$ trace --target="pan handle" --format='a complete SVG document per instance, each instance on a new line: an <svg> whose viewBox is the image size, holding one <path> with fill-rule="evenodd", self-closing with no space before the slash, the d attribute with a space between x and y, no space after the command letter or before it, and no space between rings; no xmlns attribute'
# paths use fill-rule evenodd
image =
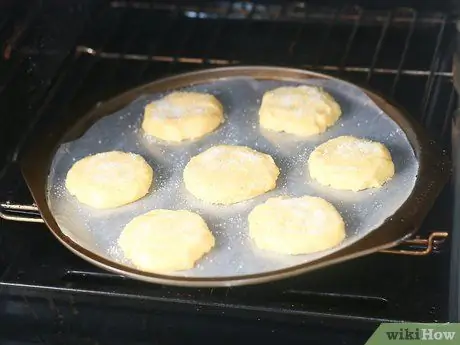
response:
<svg viewBox="0 0 460 345"><path fill-rule="evenodd" d="M36 205L27 205L13 204L9 202L0 203L0 218L7 220L22 222L37 223L44 223L44 221L41 217L38 209Z"/></svg>

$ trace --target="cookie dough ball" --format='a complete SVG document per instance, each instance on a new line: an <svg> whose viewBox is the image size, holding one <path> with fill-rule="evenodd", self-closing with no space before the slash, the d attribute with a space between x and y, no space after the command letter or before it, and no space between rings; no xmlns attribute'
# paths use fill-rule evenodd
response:
<svg viewBox="0 0 460 345"><path fill-rule="evenodd" d="M278 197L269 199L264 203L257 206L251 211L248 217L249 227L249 234L256 246L263 250L271 251L283 254L294 255L307 254L329 249L340 244L346 235L344 222L341 216L332 204L319 197L303 196L304 197L292 198Z"/></svg>
<svg viewBox="0 0 460 345"><path fill-rule="evenodd" d="M204 221L198 214L184 210L172 210L158 209L136 217L127 224L118 239L118 243L126 258L130 260L134 266L141 270L160 273L185 270L193 268L198 260L211 250L215 244L215 239Z"/></svg>
<svg viewBox="0 0 460 345"><path fill-rule="evenodd" d="M196 197L206 202L217 204L231 204L247 200L255 197L275 188L277 179L280 172L271 156L243 146L218 145L211 148L192 158L187 165L184 170L183 176L185 185L188 191Z"/></svg>
<svg viewBox="0 0 460 345"><path fill-rule="evenodd" d="M174 92L159 100L146 105L142 127L145 133L165 141L176 142L199 138L215 130L224 121L222 104L212 95L190 92Z"/></svg>
<svg viewBox="0 0 460 345"><path fill-rule="evenodd" d="M137 154L114 151L100 153L90 156L84 158L75 163L68 172L65 183L70 194L74 196L82 203L97 209L104 209L115 208L135 201L141 198L147 194L152 184L153 176L153 171L144 158Z"/></svg>
<svg viewBox="0 0 460 345"><path fill-rule="evenodd" d="M311 154L308 161L308 167L310 176L321 184L335 189L344 190L358 191L370 188L377 188L382 186L386 182L392 178L395 172L395 168L389 151L383 144L350 136L342 136L330 140L318 146Z"/></svg>
<svg viewBox="0 0 460 345"><path fill-rule="evenodd" d="M338 103L326 92L322 88L310 86L300 86L298 87L281 87L265 93L262 99L262 103L259 112L259 118L260 126L266 129L280 132L284 132L300 136L309 136L325 132L327 128L333 125L338 120L341 115L341 109Z"/></svg>

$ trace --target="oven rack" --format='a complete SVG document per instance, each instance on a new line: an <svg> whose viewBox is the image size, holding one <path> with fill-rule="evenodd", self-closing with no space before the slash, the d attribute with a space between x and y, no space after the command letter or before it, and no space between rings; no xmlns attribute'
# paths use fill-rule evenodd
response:
<svg viewBox="0 0 460 345"><path fill-rule="evenodd" d="M376 76L383 76L392 79L387 94L394 97L401 78L407 77L425 79L425 84L419 110L421 122L430 129L436 110L435 106L441 90L445 91L448 82L448 101L439 131L433 134L443 143L450 126L450 115L455 104L455 93L451 82L453 74L449 63L440 59L446 48L445 38L446 32L453 23L452 18L443 13L420 13L412 8L400 8L384 11L365 10L359 6L329 7L312 7L302 1L289 1L281 5L267 5L245 1L225 1L206 3L200 5L155 1L107 1L96 17L101 21L112 10L120 13L116 21L118 26L122 29L122 18L127 12L163 11L172 19L155 40L160 43L144 51L136 51L134 46L143 29L142 25L134 26L128 35L123 35L120 43L114 46L109 42L120 35L116 28L109 31L102 42L92 43L93 39L79 33L68 68L78 60L87 56L98 60L129 61L139 63L139 77L153 63L167 63L167 72L174 73L178 66L192 68L252 63L239 54L217 55L217 44L227 26L235 22L245 27L249 37L255 23L270 23L268 37L285 24L296 25L283 57L274 63L282 65L287 65L335 74L361 75L364 83L371 83ZM298 48L307 24L322 23L323 32L319 34L326 43L338 25L349 25L351 29L340 57L333 63L322 63L327 56L327 43L321 44L315 49L313 58L300 59L295 55L302 55ZM382 251L391 254L422 256L437 252L448 237L448 231L433 231L426 235L409 239L396 247ZM419 27L427 27L436 30L436 38L433 42L430 64L418 69L406 67L409 52L414 34ZM359 30L362 25L374 26L379 32L374 52L368 65L352 63L349 58ZM53 51L38 51L25 42L35 19L30 12L7 42L4 52L6 59L16 50L23 55L44 54L53 54ZM0 216L5 219L28 222L42 222L35 205L6 202L1 204ZM405 36L398 61L385 65L380 56L393 26L399 28ZM192 54L186 46L197 39L196 23L203 20L216 22L216 29L203 46L201 54ZM189 31L177 44L178 48L168 54L159 47L168 37L180 19L193 21ZM68 71L64 68L54 86L55 91ZM43 112L52 97L48 97L39 108ZM95 29L90 24L90 31ZM13 156L18 157L18 151Z"/></svg>
<svg viewBox="0 0 460 345"><path fill-rule="evenodd" d="M300 2L285 1L288 7L276 17L276 6L253 5L249 2L219 1L224 7L215 8L208 2L186 2L176 5L169 1L96 1L87 2L104 4L85 18L78 7L69 3L64 6L76 15L51 16L65 26L43 19L43 11L31 7L24 21L18 21L14 34L6 33L0 16L0 37L7 37L0 66L0 104L22 123L31 123L30 127L0 129L0 143L22 141L44 115L51 118L66 111L65 105L93 91L84 89L94 82L120 83L128 67L133 74L121 87L131 87L166 75L204 67L219 66L214 60L226 63L267 64L308 68L361 82L403 101L408 108L446 149L450 148L450 116L457 102L452 84L450 54L447 50L448 43L454 40L452 19L449 14L425 12L411 8L375 10L368 7L349 6L341 8L305 6ZM445 269L449 263L450 219L445 192L420 230L420 237L387 250L387 254L376 254L328 271L319 271L289 287L292 293L273 292L271 298L260 295L267 289L257 289L247 298L236 289L193 292L158 286L146 286L95 270L57 246L40 223L1 222L0 242L6 270L0 273L0 291L5 302L15 296L29 312L30 324L38 325L44 315L57 324L63 323L68 329L82 326L85 316L101 311L94 319L94 328L103 329L110 324L112 333L117 326L102 315L105 305L122 304L131 311L129 321L141 326L156 309L190 311L197 318L204 313L237 317L272 319L302 323L317 320L325 324L338 323L368 328L367 321L446 321L447 289ZM219 44L229 27L235 28L235 35L243 39L253 37L256 30L265 21L269 45L277 40L271 36L289 25L295 29L280 39L287 42L279 54L243 54L247 46L232 47L232 54L219 53ZM13 181L0 190L0 201L11 200L0 207L7 217L35 213L26 209L9 211L2 207L14 205L30 207L32 202L16 180L21 178L14 165L2 178L3 157L0 157L0 188L13 170ZM142 22L142 14L158 12L169 19L167 25L158 25L154 44L146 50L136 49L145 27L128 26L127 21L132 13ZM168 52L161 46L168 43L171 34L183 28L184 18L193 24ZM337 31L343 31L342 45L331 55L328 40L337 35ZM58 47L55 41L46 39L46 31L59 29L65 48ZM309 45L308 35L312 23L321 23L313 31L325 45ZM202 36L199 23L215 19L216 30ZM376 38L364 47L359 40L360 33L369 31L372 26ZM92 101L103 99L124 90L120 88L92 95ZM400 96L417 83L416 100ZM398 50L391 51L395 27L400 31ZM148 315L134 319L132 313L134 303ZM359 46L369 60L358 62L354 61ZM198 54L189 48L198 41L202 42L202 52ZM13 162L20 158L20 150L15 150L7 158ZM412 64L414 49L420 60L427 63ZM28 85L27 93L20 94L19 84ZM424 54L417 50L421 39L424 44ZM423 253L405 256L404 250ZM342 279L346 286L337 286L334 282ZM124 326L127 320L124 312L120 324ZM111 30L98 30L106 23ZM391 64L387 55L396 57ZM12 87L17 94L11 98ZM39 338L38 343L49 343ZM147 327L138 331L146 333Z"/></svg>
<svg viewBox="0 0 460 345"><path fill-rule="evenodd" d="M420 14L413 8L399 8L387 11L375 11L365 10L358 6L345 7L338 9L310 8L302 2L290 2L285 6L274 6L252 5L248 2L225 1L220 3L218 10L208 4L204 4L200 7L158 2L133 2L113 1L108 3L111 10L125 11L129 9L146 10L168 9L172 24L160 34L157 40L163 43L167 38L167 30L173 30L178 17L220 21L215 32L209 39L201 56L189 56L183 51L188 42L195 40L194 25L178 45L179 47L174 54L161 54L155 45L147 54L131 52L133 43L141 29L135 27L128 40L124 38L119 51L107 50L103 48L115 33L109 33L104 44L89 45L76 39L79 43L72 49L75 59L87 55L100 59L136 61L142 64L141 71L147 70L147 65L157 62L169 64L166 73L174 73L178 66L191 68L217 66L253 62L246 59L234 59L214 57L213 52L221 33L227 24L222 22L241 21L250 33L252 24L269 20L272 24L271 32L276 32L277 27L286 23L294 23L298 26L283 59L277 59L274 64L293 65L326 73L365 76L363 82L367 84L376 76L388 76L393 80L387 93L391 98L395 94L399 81L406 76L425 78L425 88L419 111L421 122L430 127L435 111L435 107L440 90L448 93L448 107L443 116L437 116L443 120L441 133L434 133L435 137L444 142L450 127L450 114L455 104L455 94L453 86L446 89L446 81L450 82L452 75L449 60L446 64L438 59L443 52L448 28L452 23L452 19L445 14L439 13ZM350 32L345 48L337 62L332 64L321 64L321 59L325 54L325 44L316 49L313 63L300 63L296 57L296 48L306 23L324 22L325 31L320 35L325 42L337 26L345 23L353 28ZM437 28L437 36L429 66L417 69L405 67L408 53L413 35L419 25ZM347 62L354 43L356 35L362 25L375 25L380 32L373 56L368 66L360 64L356 65ZM15 52L22 56L42 54L53 55L55 51L39 50L23 43L30 34L29 28L35 21L28 16L18 25L16 30L6 42L3 54L6 60ZM399 61L391 66L379 66L380 54L392 27L401 25L407 29L404 46L401 52ZM3 90L11 80L20 63L15 63L8 73L1 88ZM13 159L18 157L15 151Z"/></svg>
<svg viewBox="0 0 460 345"><path fill-rule="evenodd" d="M441 250L443 244L448 237L448 232L442 231L433 231L425 239L418 236L405 240L400 244L392 248L379 251L382 253L415 256L423 256L438 252ZM0 218L11 221L34 223L44 223L44 221L41 217L37 206L33 204L29 205L16 204L9 202L0 203Z"/></svg>
<svg viewBox="0 0 460 345"><path fill-rule="evenodd" d="M430 128L432 135L449 150L448 142L452 111L455 105L456 95L452 82L451 54L446 50L453 49L450 38L454 19L445 13L420 12L413 8L398 8L386 10L369 10L358 6L326 7L310 6L304 1L287 1L280 5L265 5L248 1L227 1L180 4L170 1L103 1L90 17L75 23L76 28L67 41L68 54L63 56L51 44L38 48L33 35L40 37L43 33L32 30L39 20L40 11L31 10L6 41L3 52L4 59L16 58L0 80L0 94L13 81L19 70L35 69L25 57L48 56L58 59L61 67L55 69L47 79L37 81L45 85L52 85L48 92L32 95L31 102L21 111L32 118L31 125L14 135L20 138L17 149L9 155L9 160L15 161L28 135L55 95L69 71L80 58L94 57L79 77L83 81L90 70L102 60L113 61L114 67L105 78L110 79L117 74L123 61L138 64L132 86L141 83L144 74L154 64L164 65L163 69L154 73L156 78L186 70L238 64L267 64L309 69L338 76L371 87L375 79L385 78L385 93L391 99L402 92L401 86L407 78L416 78L425 86L417 107L409 109L425 127ZM366 47L362 53L367 57L356 60L362 27L372 28L376 46L371 50ZM166 21L155 34L146 29L145 13L153 13L160 10ZM429 32L424 50L417 57L421 62L413 65L414 40L419 39L422 32ZM228 32L234 26L240 41L230 42L225 53L220 52L224 47L221 42L229 39ZM123 20L134 13L145 17L127 25ZM339 32L342 36L339 48L328 44ZM199 28L202 22L209 22L215 29L208 33ZM187 21L188 31L178 33L178 27ZM309 31L312 26L318 30L313 41ZM276 36L282 34L283 45L278 47ZM143 44L141 50L137 47L142 40L151 40L155 42ZM261 42L252 45L248 38L253 36ZM267 51L255 51L252 46L267 47ZM388 49L396 50L395 56L386 56ZM446 107L438 108L441 96ZM75 97L75 93L67 96L67 103ZM175 40L173 49L169 40ZM14 134L5 133L6 138ZM394 43L396 33L398 44ZM260 25L264 28L262 35Z"/></svg>

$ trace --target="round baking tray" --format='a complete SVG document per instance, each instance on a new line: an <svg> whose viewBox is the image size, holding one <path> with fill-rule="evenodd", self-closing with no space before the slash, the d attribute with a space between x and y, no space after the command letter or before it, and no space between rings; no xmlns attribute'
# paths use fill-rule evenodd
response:
<svg viewBox="0 0 460 345"><path fill-rule="evenodd" d="M56 123L54 127L36 133L21 160L23 175L43 219L56 238L73 252L88 261L107 270L136 279L151 282L184 286L211 287L256 284L286 278L391 247L410 236L417 230L446 181L448 176L447 161L442 153L426 135L421 127L398 107L391 102L370 91L362 89L373 102L399 126L406 136L412 147L419 164L418 172L412 192L397 211L389 217L377 228L356 242L337 251L306 263L276 270L252 274L212 277L173 276L144 272L99 255L75 242L61 230L51 211L47 201L47 182L53 157L61 144L75 140L80 137L97 121L103 117L116 113L137 99L140 95L162 93L172 90L222 80L226 78L245 77L257 80L273 80L291 82L302 82L313 79L325 79L340 82L344 82L339 79L312 72L293 69L273 67L229 67L188 73L159 80L136 88L107 101L101 102L89 112L80 116L78 121Z"/></svg>

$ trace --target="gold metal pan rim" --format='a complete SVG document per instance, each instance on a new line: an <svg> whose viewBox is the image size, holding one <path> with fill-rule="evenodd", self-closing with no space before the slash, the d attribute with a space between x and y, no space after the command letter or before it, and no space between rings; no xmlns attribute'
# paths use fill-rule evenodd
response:
<svg viewBox="0 0 460 345"><path fill-rule="evenodd" d="M64 142L74 140L83 134L95 121L124 107L143 93L163 92L170 89L210 82L217 79L240 76L252 77L256 79L289 80L293 81L317 78L346 81L326 75L298 69L263 66L238 66L203 70L178 75L161 79L135 88L106 101L99 103L87 113L73 114L68 118L77 120L64 120L42 130L35 131L20 160L21 167L24 178L43 219L49 229L60 242L75 254L94 265L111 272L142 281L161 284L194 287L224 287L259 284L289 278L341 262L373 253L396 245L414 234L431 208L448 179L450 174L450 161L440 148L429 138L422 127L395 103L380 96L376 93L362 88L370 98L400 126L407 136L419 161L419 173L412 193L402 206L378 228L357 242L332 254L315 261L275 271L241 276L199 278L177 277L145 272L119 264L95 254L74 242L61 231L51 213L46 200L46 181L52 159L59 145Z"/></svg>

